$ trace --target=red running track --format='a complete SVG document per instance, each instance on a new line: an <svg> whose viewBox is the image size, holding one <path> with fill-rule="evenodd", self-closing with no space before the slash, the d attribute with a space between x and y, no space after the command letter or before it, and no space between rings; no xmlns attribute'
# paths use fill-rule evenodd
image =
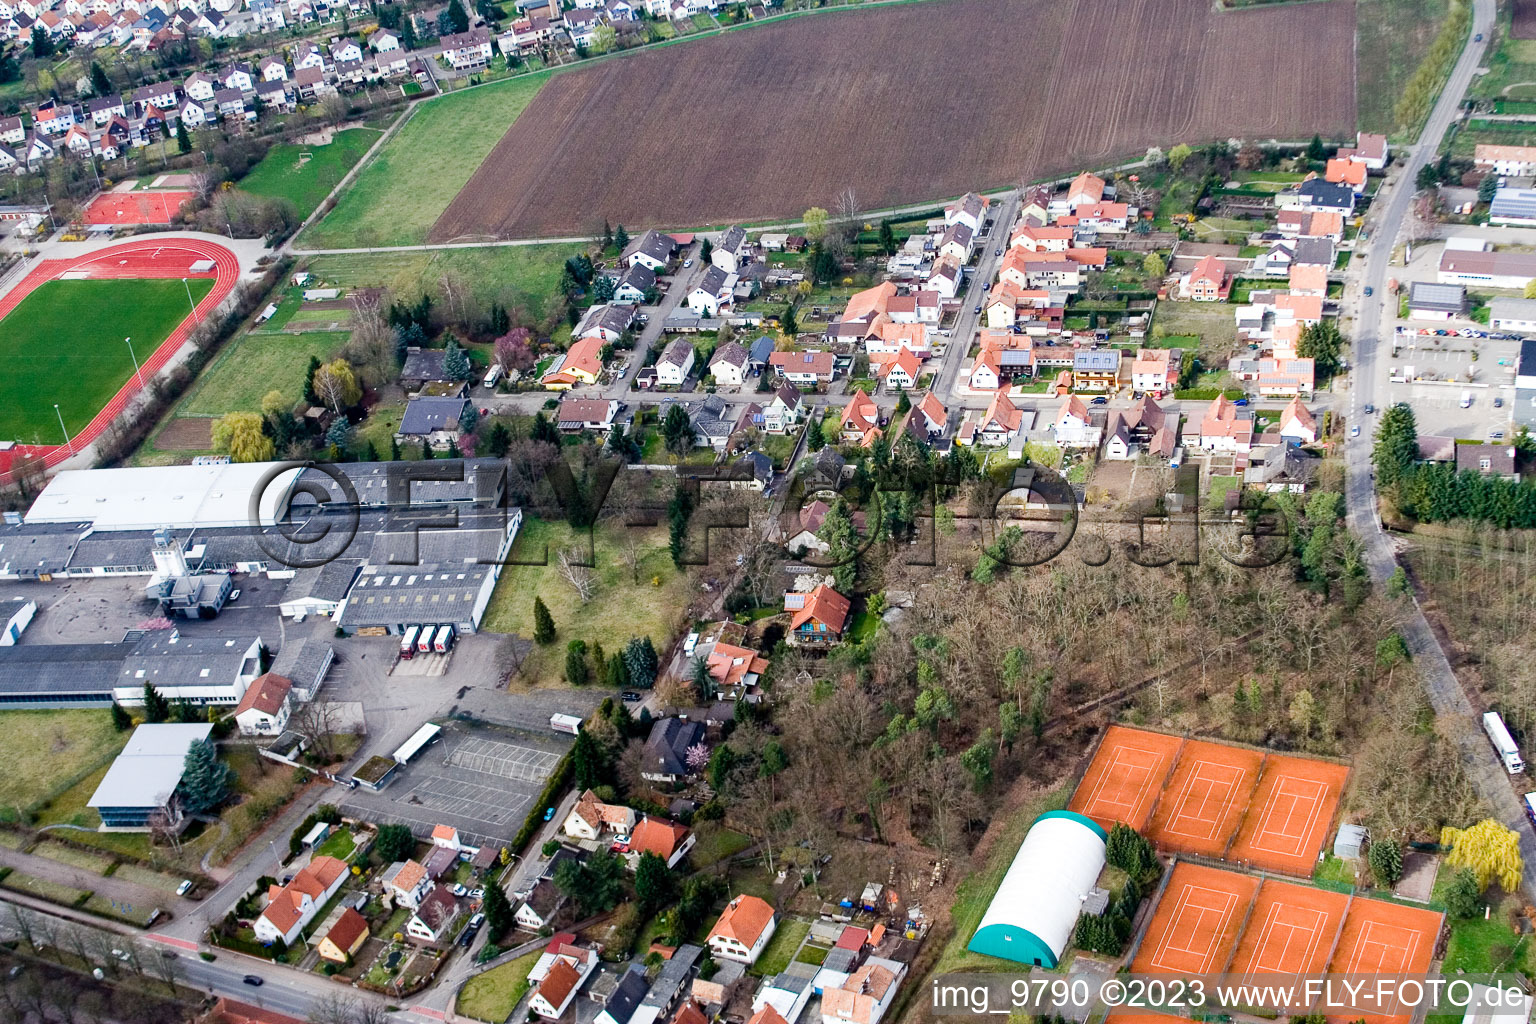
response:
<svg viewBox="0 0 1536 1024"><path fill-rule="evenodd" d="M190 191L136 191L102 193L87 206L83 218L86 224L118 226L170 224L185 202L196 195Z"/></svg>
<svg viewBox="0 0 1536 1024"><path fill-rule="evenodd" d="M189 237L130 242L71 259L42 261L6 295L0 298L0 320L14 310L36 287L68 274L96 278L213 278L214 286L195 308L140 365L143 378L148 382L167 365L195 328L231 293L241 272L235 255L223 245ZM123 412L140 389L138 378L132 375L94 418L71 439L76 451L96 441L114 419ZM8 481L13 463L17 458L41 459L44 467L55 467L72 456L68 446L18 446L0 454L0 481ZM214 270L192 273L189 267L200 260L214 260Z"/></svg>

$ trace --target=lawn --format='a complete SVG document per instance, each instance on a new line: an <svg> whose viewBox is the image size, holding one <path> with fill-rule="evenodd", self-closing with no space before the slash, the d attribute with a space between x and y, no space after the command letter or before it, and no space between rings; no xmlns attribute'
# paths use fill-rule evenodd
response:
<svg viewBox="0 0 1536 1024"><path fill-rule="evenodd" d="M98 893L90 896L81 906L86 910L97 915L120 921L138 927L147 927L149 918L158 908L151 904L127 904Z"/></svg>
<svg viewBox="0 0 1536 1024"><path fill-rule="evenodd" d="M861 611L854 615L848 637L855 642L863 642L874 636L880 625L880 617L872 614L867 611Z"/></svg>
<svg viewBox="0 0 1536 1024"><path fill-rule="evenodd" d="M757 961L749 969L752 974L770 978L786 969L811 929L809 922L796 918L787 918L778 927Z"/></svg>
<svg viewBox="0 0 1536 1024"><path fill-rule="evenodd" d="M748 835L719 826L715 822L700 823L696 829L696 843L689 856L695 867L700 870L737 854L750 847L753 841Z"/></svg>
<svg viewBox="0 0 1536 1024"><path fill-rule="evenodd" d="M60 414L71 436L84 428L135 370L125 339L132 338L135 352L145 360L189 313L187 286L196 302L213 287L210 279L178 280L169 279L59 280L46 282L29 295L0 324L8 369L0 380L0 439L58 445L66 441L59 428Z"/></svg>
<svg viewBox="0 0 1536 1024"><path fill-rule="evenodd" d="M1235 331L1232 307L1228 304L1187 301L1159 301L1153 317L1153 326L1163 328L1169 337L1195 337L1203 340L1209 338L1228 345ZM1196 344L1181 347L1200 347Z"/></svg>
<svg viewBox="0 0 1536 1024"><path fill-rule="evenodd" d="M277 144L238 184L239 188L252 194L290 200L294 204L301 219L308 217L382 134L374 129L356 128L336 133L331 143L320 146Z"/></svg>
<svg viewBox="0 0 1536 1024"><path fill-rule="evenodd" d="M114 871L112 877L124 880L145 887L158 889L170 893L174 893L182 881L180 877L157 872L130 862L120 862Z"/></svg>
<svg viewBox="0 0 1536 1024"><path fill-rule="evenodd" d="M1356 51L1357 70L1356 85L1358 127L1363 131L1390 134L1396 130L1394 105L1408 79L1414 74L1434 39L1448 10L1447 0L1358 0L1356 11L1357 32Z"/></svg>
<svg viewBox="0 0 1536 1024"><path fill-rule="evenodd" d="M74 906L84 902L89 895L89 891L74 888L14 871L7 875L0 884L5 888L24 893L65 906Z"/></svg>
<svg viewBox="0 0 1536 1024"><path fill-rule="evenodd" d="M673 567L664 528L631 530L604 522L593 531L596 586L591 599L583 604L574 589L560 578L556 563L561 549L573 546L572 530L564 523L526 517L511 556L514 561L542 560L547 545L549 565L510 565L505 568L491 600L485 622L485 629L532 638L532 599L538 595L548 607L559 633L556 643L534 649L522 667L521 678L532 685L561 685L566 642L575 639L601 644L607 653L618 652L631 637L649 635L659 653L664 651L680 627L689 599L685 576ZM622 559L628 535L632 533L639 547L639 560L635 577Z"/></svg>
<svg viewBox="0 0 1536 1024"><path fill-rule="evenodd" d="M327 284L344 288L387 287L397 301L411 301L424 292L432 293L435 301L440 301L439 283L449 273L462 280L483 306L495 300L510 310L522 308L533 321L544 317L547 303L557 290L564 261L581 251L579 246L553 244L528 246L502 246L460 249L358 254L336 254L313 257L305 267Z"/></svg>
<svg viewBox="0 0 1536 1024"><path fill-rule="evenodd" d="M1018 969L1016 964L971 952L966 948L1013 860L1030 826L1042 812L1064 808L1073 784L1066 784L1055 790L1039 794L1015 811L993 819L999 831L993 840L984 863L973 866L971 873L959 883L951 909L952 934L932 972L936 974L958 971L1010 971Z"/></svg>
<svg viewBox="0 0 1536 1024"><path fill-rule="evenodd" d="M1230 491L1240 487L1240 480L1238 476L1222 475L1212 475L1209 480L1208 485L1207 506L1216 509L1223 509L1226 495Z"/></svg>
<svg viewBox="0 0 1536 1024"><path fill-rule="evenodd" d="M321 222L304 233L301 244L321 248L367 247L424 243L429 229L549 77L541 73L420 102L413 115L358 176L333 209Z"/></svg>
<svg viewBox="0 0 1536 1024"><path fill-rule="evenodd" d="M344 829L335 830L314 852L316 856L328 856L345 861L350 859L356 849L356 842L350 830Z"/></svg>
<svg viewBox="0 0 1536 1024"><path fill-rule="evenodd" d="M259 412L262 399L269 391L278 390L289 403L297 403L303 395L305 377L311 357L327 359L347 341L345 333L314 332L294 335L245 334L229 345L201 375L177 410L179 416L219 416L232 411Z"/></svg>
<svg viewBox="0 0 1536 1024"><path fill-rule="evenodd" d="M57 842L44 842L31 851L34 855L43 857L97 874L105 874L113 863L113 859L107 856L80 849Z"/></svg>
<svg viewBox="0 0 1536 1024"><path fill-rule="evenodd" d="M456 1013L490 1022L506 1021L529 988L528 975L541 954L538 950L472 977L459 991L455 1007Z"/></svg>
<svg viewBox="0 0 1536 1024"><path fill-rule="evenodd" d="M77 783L82 778L103 769L125 744L128 734L115 732L106 710L10 711L3 716L7 754L13 767L0 776L0 818L15 820L21 813L28 813Z"/></svg>

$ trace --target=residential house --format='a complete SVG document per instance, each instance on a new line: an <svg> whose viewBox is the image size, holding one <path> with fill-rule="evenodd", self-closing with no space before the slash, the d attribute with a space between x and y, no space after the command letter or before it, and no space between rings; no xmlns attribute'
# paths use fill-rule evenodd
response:
<svg viewBox="0 0 1536 1024"><path fill-rule="evenodd" d="M369 48L376 53L386 53L401 50L401 40L398 34L388 28L380 28L371 35L368 40Z"/></svg>
<svg viewBox="0 0 1536 1024"><path fill-rule="evenodd" d="M631 963L605 1001L603 1008L596 1017L594 1024L632 1024L637 1009L649 991L650 984L645 967L637 963Z"/></svg>
<svg viewBox="0 0 1536 1024"><path fill-rule="evenodd" d="M697 445L711 447L718 451L724 451L735 428L735 422L724 399L717 395L709 395L690 415Z"/></svg>
<svg viewBox="0 0 1536 1024"><path fill-rule="evenodd" d="M1119 384L1120 351L1112 348L1102 349L1095 348L1075 351L1073 358L1072 378L1074 387L1089 390L1115 390Z"/></svg>
<svg viewBox="0 0 1536 1024"><path fill-rule="evenodd" d="M1536 147L1480 144L1474 148L1474 165L1477 169L1503 177L1529 177L1536 173Z"/></svg>
<svg viewBox="0 0 1536 1024"><path fill-rule="evenodd" d="M805 387L831 382L836 375L835 356L830 352L807 350L796 352L776 352L771 355L769 362L787 381L798 386Z"/></svg>
<svg viewBox="0 0 1536 1024"><path fill-rule="evenodd" d="M362 48L355 40L348 38L342 38L329 45L329 52L331 61L337 64L353 62L362 60L363 54Z"/></svg>
<svg viewBox="0 0 1536 1024"><path fill-rule="evenodd" d="M759 679L768 667L768 661L753 650L718 640L710 650L705 658L706 668L718 687L720 698L728 700L747 699L750 703L760 699L761 692L758 688Z"/></svg>
<svg viewBox="0 0 1536 1024"><path fill-rule="evenodd" d="M269 110L284 112L290 111L294 108L293 99L286 82L281 80L274 81L264 81L257 84L256 93L258 100Z"/></svg>
<svg viewBox="0 0 1536 1024"><path fill-rule="evenodd" d="M459 903L446 885L438 884L422 899L406 923L405 932L408 937L424 943L441 943L449 937L450 930L460 911Z"/></svg>
<svg viewBox="0 0 1536 1024"><path fill-rule="evenodd" d="M396 905L415 909L431 890L432 881L424 866L414 860L409 859L392 863L380 877L380 884L385 895Z"/></svg>
<svg viewBox="0 0 1536 1024"><path fill-rule="evenodd" d="M843 443L869 447L879 436L880 417L878 409L870 396L862 389L855 389L843 411L840 420L841 438Z"/></svg>
<svg viewBox="0 0 1536 1024"><path fill-rule="evenodd" d="M1359 196L1365 189L1368 170L1364 163L1347 159L1333 158L1327 161L1325 171L1325 180L1332 183L1347 185Z"/></svg>
<svg viewBox="0 0 1536 1024"><path fill-rule="evenodd" d="M103 127L115 117L125 116L126 111L121 95L113 94L108 96L96 98L87 102L86 110L93 124L98 128ZM11 138L7 137L9 133L0 133L0 141L12 142Z"/></svg>
<svg viewBox="0 0 1536 1024"><path fill-rule="evenodd" d="M578 7L564 12L563 21L573 46L580 48L590 48L595 41L597 29L604 24L605 15L601 10Z"/></svg>
<svg viewBox="0 0 1536 1024"><path fill-rule="evenodd" d="M1356 194L1352 187L1344 184L1329 182L1321 178L1313 177L1303 181L1295 190L1287 190L1276 194L1276 207L1282 209L1300 209L1312 211L1319 210L1337 212L1346 217L1354 212Z"/></svg>
<svg viewBox="0 0 1536 1024"><path fill-rule="evenodd" d="M1322 298L1326 297L1328 285L1328 272L1323 267L1296 265L1289 268L1288 275L1291 294L1295 295Z"/></svg>
<svg viewBox="0 0 1536 1024"><path fill-rule="evenodd" d="M619 411L620 404L617 400L603 399L577 399L566 397L561 400L555 417L557 425L562 431L572 432L586 430L606 432L610 430Z"/></svg>
<svg viewBox="0 0 1536 1024"><path fill-rule="evenodd" d="M1106 184L1103 179L1089 172L1083 171L1069 185L1065 199L1065 209L1071 210L1081 206L1099 203L1105 198Z"/></svg>
<svg viewBox="0 0 1536 1024"><path fill-rule="evenodd" d="M1236 407L1225 395L1221 395L1208 406L1201 420L1198 435L1190 439L1196 446L1209 451L1246 453L1251 448L1253 437L1253 414L1249 409Z"/></svg>
<svg viewBox="0 0 1536 1024"><path fill-rule="evenodd" d="M222 119L243 118L246 114L244 95L238 88L224 88L215 91L215 99L219 115Z"/></svg>
<svg viewBox="0 0 1536 1024"><path fill-rule="evenodd" d="M1023 412L1009 400L1006 388L1000 387L993 395L988 407L977 423L973 443L993 447L1005 446L1019 431L1023 421Z"/></svg>
<svg viewBox="0 0 1536 1024"><path fill-rule="evenodd" d="M245 736L277 736L284 730L292 709L290 695L293 683L290 679L269 672L258 677L250 684L237 707L234 717L241 734Z"/></svg>
<svg viewBox="0 0 1536 1024"><path fill-rule="evenodd" d="M751 260L751 247L745 230L739 226L731 226L712 247L710 259L713 265L730 274L739 274Z"/></svg>
<svg viewBox="0 0 1536 1024"><path fill-rule="evenodd" d="M208 115L202 103L189 97L182 104L178 111L181 123L187 126L189 131L203 127L208 122Z"/></svg>
<svg viewBox="0 0 1536 1024"><path fill-rule="evenodd" d="M578 338L596 337L607 343L618 342L634 321L636 311L634 306L616 303L598 304L590 307L578 324L573 335Z"/></svg>
<svg viewBox="0 0 1536 1024"><path fill-rule="evenodd" d="M1230 293L1231 281L1224 261L1218 255L1207 255L1199 260L1191 270L1180 279L1180 291L1184 297L1197 301L1225 301Z"/></svg>
<svg viewBox="0 0 1536 1024"><path fill-rule="evenodd" d="M584 956L580 958L557 957L547 970L530 997L529 1010L540 1017L549 1020L558 1020L563 1016L582 986L597 966L597 957L594 951L583 950Z"/></svg>
<svg viewBox="0 0 1536 1024"><path fill-rule="evenodd" d="M709 372L715 379L716 385L731 388L738 388L742 386L748 374L750 361L747 349L735 341L730 341L715 350L708 365Z"/></svg>
<svg viewBox="0 0 1536 1024"><path fill-rule="evenodd" d="M974 249L975 239L975 232L964 223L954 223L947 227L935 249L936 255L941 259L947 259L963 266L969 259Z"/></svg>
<svg viewBox="0 0 1536 1024"><path fill-rule="evenodd" d="M1250 266L1250 273L1260 277L1281 277L1289 273L1294 255L1296 242L1294 238L1280 238L1270 242L1264 252L1254 258Z"/></svg>
<svg viewBox="0 0 1536 1024"><path fill-rule="evenodd" d="M696 838L690 829L671 821L647 816L638 823L630 834L629 849L629 859L631 866L636 865L641 854L650 853L662 859L669 869L675 867L695 845Z"/></svg>
<svg viewBox="0 0 1536 1024"><path fill-rule="evenodd" d="M648 303L656 287L656 273L644 263L635 263L627 268L618 279L614 292L614 301L618 303L636 305Z"/></svg>
<svg viewBox="0 0 1536 1024"><path fill-rule="evenodd" d="M681 386L689 376L695 361L695 350L689 342L681 338L674 338L662 352L656 363L657 384L665 386Z"/></svg>
<svg viewBox="0 0 1536 1024"><path fill-rule="evenodd" d="M573 838L595 841L610 833L629 835L633 830L636 819L636 811L623 805L605 803L598 799L591 790L586 790L580 797L562 824L562 830Z"/></svg>
<svg viewBox="0 0 1536 1024"><path fill-rule="evenodd" d="M0 143L13 146L21 144L27 138L27 131L19 115L0 119Z"/></svg>
<svg viewBox="0 0 1536 1024"><path fill-rule="evenodd" d="M1347 159L1364 164L1368 170L1383 171L1391 156L1386 135L1359 132L1357 136L1356 146L1352 148L1341 148L1337 150L1336 156L1341 159Z"/></svg>
<svg viewBox="0 0 1536 1024"><path fill-rule="evenodd" d="M255 75L253 66L247 62L237 62L220 70L219 75L223 87L230 89L238 90L242 93L250 93L254 92Z"/></svg>
<svg viewBox="0 0 1536 1024"><path fill-rule="evenodd" d="M297 872L286 886L270 885L268 892L268 904L254 922L253 929L257 940L264 943L283 942L289 946L298 940L303 928L308 925L320 908L334 896L348 876L347 865L336 857L318 856Z"/></svg>
<svg viewBox="0 0 1536 1024"><path fill-rule="evenodd" d="M417 395L409 399L399 427L395 435L396 441L402 444L409 442L425 443L434 449L447 450L462 434L462 422L475 408L468 399L461 397L438 397Z"/></svg>
<svg viewBox="0 0 1536 1024"><path fill-rule="evenodd" d="M1136 357L1132 364L1132 391L1141 394L1150 394L1160 397L1175 390L1181 370L1183 350L1178 348L1161 349L1138 349Z"/></svg>
<svg viewBox="0 0 1536 1024"><path fill-rule="evenodd" d="M1105 457L1114 460L1132 459L1142 454L1166 460L1172 458L1177 448L1178 415L1166 412L1151 397L1143 396L1135 401L1127 411L1112 410L1105 434Z"/></svg>
<svg viewBox="0 0 1536 1024"><path fill-rule="evenodd" d="M872 956L839 987L826 989L822 996L822 1024L878 1024L894 999L900 983L906 972L906 965L896 961Z"/></svg>
<svg viewBox="0 0 1536 1024"><path fill-rule="evenodd" d="M1281 414L1279 434L1292 445L1309 445L1315 443L1318 436L1316 417L1302 404L1300 397L1296 397L1289 402Z"/></svg>
<svg viewBox="0 0 1536 1024"><path fill-rule="evenodd" d="M708 934L706 941L711 957L750 964L755 962L776 930L776 915L772 906L761 898L743 893L732 900Z"/></svg>
<svg viewBox="0 0 1536 1024"><path fill-rule="evenodd" d="M1074 395L1067 395L1053 423L1053 431L1057 445L1065 447L1097 446L1097 437L1091 429L1091 419L1087 407L1080 398Z"/></svg>
<svg viewBox="0 0 1536 1024"><path fill-rule="evenodd" d="M294 82L299 97L306 100L311 100L328 95L336 91L333 85L326 80L324 71L318 66L303 66L296 68Z"/></svg>
<svg viewBox="0 0 1536 1024"><path fill-rule="evenodd" d="M922 362L910 349L903 345L895 356L877 364L877 371L888 387L910 390L916 386L921 373Z"/></svg>
<svg viewBox="0 0 1536 1024"><path fill-rule="evenodd" d="M1475 472L1483 476L1494 476L1506 480L1518 482L1520 477L1517 467L1517 449L1512 445L1483 443L1479 444L1457 444L1456 449L1456 470Z"/></svg>
<svg viewBox="0 0 1536 1024"><path fill-rule="evenodd" d="M215 78L204 72L200 71L192 74L184 82L183 87L187 97L199 103L206 103L212 101L217 84Z"/></svg>
<svg viewBox="0 0 1536 1024"><path fill-rule="evenodd" d="M803 394L794 386L788 382L780 384L775 390L773 398L763 410L763 428L770 433L785 433L798 423L805 408Z"/></svg>
<svg viewBox="0 0 1536 1024"><path fill-rule="evenodd" d="M1125 233L1129 229L1131 217L1131 209L1128 204L1116 202L1097 202L1075 206L1068 215L1058 218L1057 225L1073 227L1081 231L1097 233Z"/></svg>
<svg viewBox="0 0 1536 1024"><path fill-rule="evenodd" d="M1013 234L1010 240L1010 248L1019 248L1032 252L1065 252L1070 249L1075 237L1074 229L1064 227L1049 227L1025 221Z"/></svg>
<svg viewBox="0 0 1536 1024"><path fill-rule="evenodd" d="M557 886L550 879L542 878L533 885L524 901L518 907L514 915L516 923L526 930L536 932L552 924L564 903L564 898Z"/></svg>
<svg viewBox="0 0 1536 1024"><path fill-rule="evenodd" d="M577 339L563 356L559 357L549 366L541 380L542 387L551 390L565 390L575 386L595 384L602 370L601 350L606 343L599 335Z"/></svg>
<svg viewBox="0 0 1536 1024"><path fill-rule="evenodd" d="M346 964L367 941L369 934L368 921L353 907L342 907L331 925L324 933L316 947L320 957L333 963Z"/></svg>
<svg viewBox="0 0 1536 1024"><path fill-rule="evenodd" d="M52 136L62 135L75 125L76 121L73 107L54 100L49 100L38 105L33 114L34 129L39 135Z"/></svg>
<svg viewBox="0 0 1536 1024"><path fill-rule="evenodd" d="M455 70L462 72L479 70L487 67L493 54L492 39L489 28L477 27L462 33L451 34L440 38L441 54Z"/></svg>
<svg viewBox="0 0 1536 1024"><path fill-rule="evenodd" d="M716 318L731 307L737 280L736 274L726 272L719 267L711 265L705 272L701 281L689 293L686 299L687 305L696 315Z"/></svg>
<svg viewBox="0 0 1536 1024"><path fill-rule="evenodd" d="M705 736L704 725L672 716L655 721L643 748L642 777L648 781L673 784L686 780L696 772L688 765L688 750L703 744Z"/></svg>
<svg viewBox="0 0 1536 1024"><path fill-rule="evenodd" d="M786 640L793 646L829 647L839 644L849 621L850 600L823 582L808 593L790 592L784 594L783 611L793 614L790 627Z"/></svg>
<svg viewBox="0 0 1536 1024"><path fill-rule="evenodd" d="M930 391L921 399L913 405L912 414L908 421L909 427L915 434L920 432L923 440L931 440L941 437L946 429L948 414L945 408L934 392Z"/></svg>
<svg viewBox="0 0 1536 1024"><path fill-rule="evenodd" d="M620 258L631 266L643 265L658 273L666 269L676 248L676 242L669 236L653 230L648 230L640 238L632 240Z"/></svg>
<svg viewBox="0 0 1536 1024"><path fill-rule="evenodd" d="M944 208L944 218L946 226L952 226L956 224L963 224L973 233L979 233L986 218L986 214L990 203L989 199L972 191Z"/></svg>

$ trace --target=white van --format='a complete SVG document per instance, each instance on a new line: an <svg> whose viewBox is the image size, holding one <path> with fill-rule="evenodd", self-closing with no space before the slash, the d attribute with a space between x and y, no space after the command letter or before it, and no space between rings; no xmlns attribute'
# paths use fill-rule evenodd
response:
<svg viewBox="0 0 1536 1024"><path fill-rule="evenodd" d="M493 364L487 372L483 380L483 386L487 388L494 388L502 375L502 367L498 364Z"/></svg>
<svg viewBox="0 0 1536 1024"><path fill-rule="evenodd" d="M1508 774L1515 775L1522 773L1525 767L1517 745L1509 733L1498 713L1490 711L1483 715L1483 723L1484 729Z"/></svg>
<svg viewBox="0 0 1536 1024"><path fill-rule="evenodd" d="M1470 407L1472 403L1472 393L1468 390L1464 390L1461 395L1460 402L1460 407L1465 409Z"/></svg>

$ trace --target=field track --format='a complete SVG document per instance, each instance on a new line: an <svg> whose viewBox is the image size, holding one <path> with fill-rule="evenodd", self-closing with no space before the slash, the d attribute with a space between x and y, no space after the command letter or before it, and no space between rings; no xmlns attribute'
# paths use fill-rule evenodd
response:
<svg viewBox="0 0 1536 1024"><path fill-rule="evenodd" d="M212 289L151 354L139 360L143 379L149 381L170 362L197 324L202 322L230 294L241 273L235 253L219 244L191 237L134 241L71 258L42 261L0 300L0 320L40 285L67 275L88 278L214 278ZM132 375L94 417L70 439L75 450L94 443L141 389L137 378ZM41 456L46 467L58 466L72 455L66 445L46 446L19 445L0 453L0 482L8 478L12 462L23 454L33 458ZM216 262L212 271L194 272L189 267L202 259Z"/></svg>
<svg viewBox="0 0 1536 1024"><path fill-rule="evenodd" d="M864 210L921 202L1138 157L1149 147L1235 136L1295 138L1352 134L1355 122L1355 7L1346 0L1214 13L1206 0L929 0L917 4L807 16L641 53L553 76L437 221L429 241L548 236L600 230L601 222L679 227L786 218L816 204L833 209L838 192L852 185Z"/></svg>

